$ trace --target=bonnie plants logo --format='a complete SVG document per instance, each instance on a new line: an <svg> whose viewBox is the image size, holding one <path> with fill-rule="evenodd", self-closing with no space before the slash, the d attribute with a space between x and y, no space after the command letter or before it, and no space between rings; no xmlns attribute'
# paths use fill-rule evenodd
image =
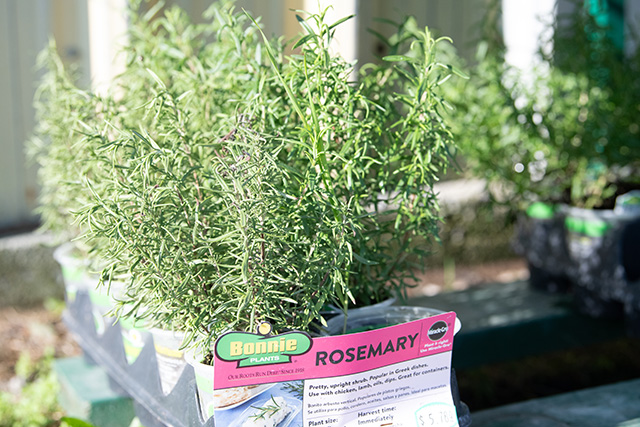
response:
<svg viewBox="0 0 640 427"><path fill-rule="evenodd" d="M444 337L448 330L448 326L446 322L442 321L437 321L429 328L428 332L428 336L431 341L437 341Z"/></svg>
<svg viewBox="0 0 640 427"><path fill-rule="evenodd" d="M220 337L216 343L215 348L216 355L219 359L230 362L237 362L237 367L245 367L287 363L291 363L291 357L306 354L312 347L312 338L304 332L290 332L271 336L271 326L265 322L259 326L257 334L242 332L230 332Z"/></svg>

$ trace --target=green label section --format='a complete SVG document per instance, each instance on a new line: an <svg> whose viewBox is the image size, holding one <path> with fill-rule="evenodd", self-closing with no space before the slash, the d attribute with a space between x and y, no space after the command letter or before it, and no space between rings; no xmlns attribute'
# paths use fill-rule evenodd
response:
<svg viewBox="0 0 640 427"><path fill-rule="evenodd" d="M612 226L611 224L601 220L589 220L571 217L567 217L565 220L565 224L568 230L571 232L582 234L589 237L603 237Z"/></svg>
<svg viewBox="0 0 640 427"><path fill-rule="evenodd" d="M539 219L549 219L553 218L555 211L554 207L549 204L541 202L537 202L532 204L527 208L526 212L529 217Z"/></svg>
<svg viewBox="0 0 640 427"><path fill-rule="evenodd" d="M268 336L239 332L232 332L222 336L216 343L215 350L218 357L226 361L237 361L239 367L256 366L291 362L291 356L302 355L309 351L312 345L312 340L308 334L301 332L291 332L273 336Z"/></svg>

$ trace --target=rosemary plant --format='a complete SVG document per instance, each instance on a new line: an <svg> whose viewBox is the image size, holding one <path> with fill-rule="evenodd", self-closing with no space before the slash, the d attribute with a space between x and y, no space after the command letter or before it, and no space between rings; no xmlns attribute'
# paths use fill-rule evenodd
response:
<svg viewBox="0 0 640 427"><path fill-rule="evenodd" d="M83 197L82 184L84 177L91 174L91 165L81 160L89 157L87 146L83 142L84 122L97 122L97 99L91 94L77 87L71 73L66 70L56 50L55 42L51 41L49 45L38 57L38 67L45 70L36 93L34 104L36 111L37 124L32 138L28 141L27 150L29 157L39 166L38 173L40 187L38 212L41 219L41 229L55 234L57 241L62 242L77 237L81 232L74 223L72 212L83 205L86 201Z"/></svg>
<svg viewBox="0 0 640 427"><path fill-rule="evenodd" d="M266 39L250 16L225 3L214 4L207 13L208 23L194 26L178 8L150 20L160 9L152 9L145 15L133 14L127 70L115 80L112 93L102 99L83 93L89 114L69 126L82 130L73 162L87 167L75 182L83 205L71 209L83 232L83 240L101 258L104 281L125 278L128 286L119 308L119 316L147 316L154 323L187 331L187 341L203 338L204 347L226 330L252 330L260 320L269 320L277 333L290 329L308 330L315 322L323 323L321 312L329 304L345 309L354 304L370 304L401 292L412 281L413 262L423 260L428 240L435 237L439 211L433 185L447 166L454 140L440 112L446 105L438 91L455 69L435 59L439 43L426 29L419 30L412 19L405 20L388 42L392 53L382 64L363 64L353 82L354 67L328 49L337 24L327 24L323 13L298 18L304 32L293 46L297 54L284 58L284 41Z"/></svg>

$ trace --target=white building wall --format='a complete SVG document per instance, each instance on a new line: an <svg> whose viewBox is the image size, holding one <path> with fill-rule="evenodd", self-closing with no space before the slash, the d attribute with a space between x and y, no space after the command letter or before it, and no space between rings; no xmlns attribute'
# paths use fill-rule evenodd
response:
<svg viewBox="0 0 640 427"><path fill-rule="evenodd" d="M48 32L47 21L49 1L44 0L5 0L0 2L0 194L0 228L23 226L34 221L32 210L35 206L36 190L34 168L25 166L24 141L28 138L34 123L34 114L31 101L34 95L35 59L38 51L45 45Z"/></svg>

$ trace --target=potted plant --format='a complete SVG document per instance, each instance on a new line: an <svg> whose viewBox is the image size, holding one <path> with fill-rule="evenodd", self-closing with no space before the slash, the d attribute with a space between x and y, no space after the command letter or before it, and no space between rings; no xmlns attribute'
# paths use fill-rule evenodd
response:
<svg viewBox="0 0 640 427"><path fill-rule="evenodd" d="M103 284L124 277L126 285L115 312L122 318L146 318L153 325L184 332L183 346L195 345L206 353L219 335L228 330L253 330L260 321L269 320L276 334L295 329L307 331L327 324L321 314L328 304L347 312L349 307L367 305L395 295L401 298L412 277L413 263L423 260L427 241L434 238L439 213L433 186L450 161L453 139L441 110L446 106L439 89L456 70L435 58L440 42L409 19L400 24L396 35L388 41L391 53L382 64L362 64L354 82L354 65L331 53L329 44L338 23L327 24L324 13L298 18L304 31L293 47L299 52L285 59L283 41L265 39L245 13L234 12L232 3L215 4L206 15L212 23L192 26L177 8L146 25L149 16L135 17L127 69L114 83L112 93L99 101L100 113L83 127L83 149L74 160L91 168L81 181L84 204L73 212L83 231L82 239L100 259Z"/></svg>
<svg viewBox="0 0 640 427"><path fill-rule="evenodd" d="M55 244L59 245L53 255L61 266L67 299L72 302L78 289L87 290L90 286L87 274L90 262L87 256L89 249L76 239L82 232L73 219L72 212L83 205L82 178L90 173L85 164L76 161L76 155L86 151L83 141L82 124L96 116L95 104L91 94L78 88L75 84L74 72L66 70L56 50L55 42L51 41L38 57L38 67L45 70L34 99L34 105L36 112L37 124L33 134L27 145L27 155L38 166L39 194L39 204L37 211L41 220L40 231L51 233Z"/></svg>
<svg viewBox="0 0 640 427"><path fill-rule="evenodd" d="M202 81L201 64L191 64L174 73L143 64L155 95L147 102L146 122L132 130L123 101L115 102L109 128L95 129L91 137L104 143L90 155L101 174L84 181L94 198L77 213L81 223L90 225L85 235L91 242L103 237L111 243L100 247L100 255L109 262L106 269L117 275L120 269L131 277L126 296L144 303L168 322L181 318L189 329L213 336L229 327L250 328L260 316L269 316L275 325L307 329L327 302L345 307L359 299L365 304L387 297L392 287L401 290L410 274L406 268L409 251L423 255L414 239L431 237L438 218L432 186L448 162L452 138L439 112L443 101L436 96L438 83L452 70L435 60L435 41L409 20L400 29L404 43L394 45L387 64L362 66L360 82L350 83L351 65L329 53L328 44L335 28L323 22L323 16L312 16L321 29L315 33L304 19L300 21L307 32L297 44L303 51L286 62L282 57L282 46L272 41L263 45L247 41L239 42L234 78L252 83L228 90L236 99L227 98L212 112L216 99L204 91L208 82ZM406 53L407 39L416 40Z"/></svg>
<svg viewBox="0 0 640 427"><path fill-rule="evenodd" d="M593 260L601 256L596 251L609 251L615 247L616 233L628 218L612 213L615 197L637 186L638 130L633 125L630 113L638 103L635 75L637 64L637 53L625 59L613 46L588 9L578 7L576 13L554 19L553 53L546 55L541 52L542 63L530 81L520 79L517 72L504 63L503 50L498 43L484 43L468 86L460 92L455 123L461 146L470 167L476 174L484 176L502 200L528 213L517 245L532 267L532 280L542 271L544 284L555 283L555 288L566 288L566 278L580 285L576 290L580 294L593 291L604 299L596 310L604 314L605 301L612 301L618 313L624 280L616 287L601 286L607 276L612 279L620 263L594 265ZM602 239L612 230L611 238Z"/></svg>
<svg viewBox="0 0 640 427"><path fill-rule="evenodd" d="M597 2L586 2L584 8L572 20L559 16L554 38L557 68L564 76L558 80L565 85L571 81L567 76L577 76L580 80L580 92L573 89L569 92L578 100L577 117L578 129L569 136L570 125L560 127L556 133L566 141L564 145L573 147L573 151L566 149L567 153L578 158L570 170L572 174L568 188L570 205L566 210L565 226L567 231L568 247L573 263L572 275L577 285L578 302L582 310L596 316L622 316L621 308L628 292L628 281L623 267L620 241L626 225L638 217L638 213L621 208L622 195L640 187L638 176L640 145L637 126L633 125L634 120L632 110L637 108L639 102L637 83L631 76L637 72L639 54L637 50L625 57L610 35ZM569 47L581 50L576 59L569 59L566 53ZM562 111L551 108L551 114Z"/></svg>
<svg viewBox="0 0 640 427"><path fill-rule="evenodd" d="M100 221L111 219L103 213L106 203L129 210L138 207L142 209L136 216L140 229L128 229L121 237L109 236L105 240L120 243L95 249L104 262L103 277L127 277L129 289L119 301L118 314L122 320L133 317L146 319L154 340L163 391L168 394L178 379L185 365L183 348L193 337L184 335L187 328L184 319L191 317L183 312L167 314L166 308L147 302L157 295L147 296L148 288L138 293L133 291L135 284L141 282L151 287L158 284L158 271L149 265L142 268L130 268L148 256L149 250L162 252L163 248L154 245L154 240L162 246L172 237L155 228L158 215L180 227L192 227L200 222L199 217L204 216L214 223L220 218L216 213L220 199L203 200L209 179L200 175L201 168L213 166L203 159L211 148L211 140L226 137L217 133L222 129L228 133L238 116L237 110L242 102L248 102L265 80L258 31L248 25L249 17L235 11L231 2L215 3L205 14L207 24L193 25L185 12L176 7L164 11L158 6L140 14L145 3L139 2L132 5L130 43L125 49L128 67L114 82L112 91L114 95L108 128L99 123L87 137L96 143L92 144L94 151L88 160L100 174L86 181L87 189L95 199L76 213L90 230L85 236L86 241L95 246L106 238ZM167 185L178 185L171 191L176 203L191 203L194 199L197 206L184 210L179 204L178 217L167 219L173 213L168 209L147 204L139 190L146 187L148 178L161 179ZM150 129L153 137L171 128L183 135L173 142L176 153L158 152L153 140L146 139L143 133ZM164 155L172 156L174 170L161 171L152 169L149 176L141 177L143 164L160 158ZM157 268L172 272L161 283L175 285L183 273L167 264ZM209 247L205 253L198 251L183 259L182 267L191 270L194 259L213 253ZM193 280L209 279L212 259L201 266ZM212 240L205 244L209 227L205 226L201 232L201 245L213 245ZM176 244L189 246L183 235ZM188 179L178 177L174 173L190 174ZM143 246L122 247L125 242ZM225 318L215 327L219 328L230 318ZM136 237L135 243L120 238ZM143 214L153 222L144 223ZM237 247L234 256L244 249ZM185 142L187 135L194 140ZM160 193L167 188L158 186ZM170 202L165 196L161 203Z"/></svg>
<svg viewBox="0 0 640 427"><path fill-rule="evenodd" d="M65 69L53 43L40 55L39 66L45 70L35 101L39 120L35 135L29 145L30 153L39 166L39 179L41 186L39 211L43 220L42 230L55 232L59 242L73 241L60 246L55 255L62 265L70 303L78 288L89 293L94 307L96 324L99 332L105 328L103 315L112 314L114 296L121 301L121 289L130 278L126 268L114 268L114 261L105 255L109 249L98 247L109 240L101 238L81 239L85 226L74 219L87 204L87 199L98 195L99 188L85 186L89 182L99 182L104 177L103 162L96 161L96 151L105 143L100 134L111 132L114 125L137 126L149 121L140 103L159 77L147 71L148 63L143 58L153 58L156 71L168 81L175 80L194 87L198 85L202 96L208 96L210 106L201 110L203 121L215 118L219 108L239 92L229 90L229 86L247 77L234 68L240 58L230 60L238 51L235 44L240 36L245 46L252 46L251 33L244 34L246 17L237 22L228 9L232 8L229 2L211 8L207 13L212 18L209 26L192 25L185 13L177 8L169 9L161 19L150 20L161 10L161 4L139 13L147 5L142 2L131 2L130 44L125 52L129 59L128 67L114 84L109 95L101 96L76 86L74 74ZM119 307L131 315L122 317L120 322L124 336L141 331L130 324L140 308L136 305ZM219 63L197 65L208 70L207 79L193 80L199 75L195 72L177 79L182 70L194 66L194 61L203 61L217 58ZM202 43L206 39L219 32L225 32L224 43ZM160 365L164 355L177 353L177 348L169 349L160 344ZM247 49L239 53L257 55L257 50ZM175 57L180 51L184 56L191 55L193 60ZM134 348L130 360L134 360L139 348ZM156 338L157 343L164 342L164 338Z"/></svg>
<svg viewBox="0 0 640 427"><path fill-rule="evenodd" d="M68 303L73 303L78 291L89 294L92 304L93 317L97 333L102 334L108 322L114 320L110 313L113 306L112 296L119 294L123 283L110 277L105 286L100 286L100 277L98 273L102 266L102 260L96 256L95 243L89 245L81 239L82 226L73 219L73 214L86 204L88 194L84 190L83 181L94 174L91 163L86 161L92 148L91 141L87 136L92 126L105 120L104 112L108 109L108 100L77 86L74 72L66 69L57 52L56 43L52 40L39 56L38 65L44 71L34 102L38 119L34 134L28 143L28 154L37 164L40 187L38 212L42 221L40 230L54 235L54 242L59 245L54 252L54 257L60 265L65 286L65 297ZM144 331L125 320L121 323L127 358L133 362L141 350Z"/></svg>

